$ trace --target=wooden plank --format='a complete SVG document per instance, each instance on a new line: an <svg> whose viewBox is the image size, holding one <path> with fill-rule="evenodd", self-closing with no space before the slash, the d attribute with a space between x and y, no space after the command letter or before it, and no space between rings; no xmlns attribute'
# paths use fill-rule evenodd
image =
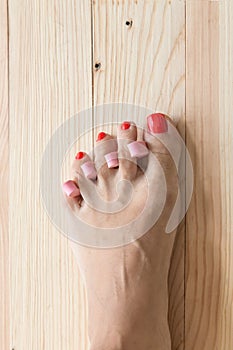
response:
<svg viewBox="0 0 233 350"><path fill-rule="evenodd" d="M101 67L94 72L94 105L105 103L118 102L144 106L150 109L169 113L178 123L184 137L185 101L185 3L181 1L156 1L152 0L146 1L109 1L95 0L93 4L93 30L94 44L93 57L94 63L100 63ZM181 226L177 236L176 247L171 263L172 267L169 281L170 293L170 304L169 321L172 335L173 349L183 349L184 305L184 226ZM105 114L100 122L104 124L113 122L114 107L112 113ZM139 121L136 116L131 116L134 121ZM120 114L122 108L118 105L119 110ZM133 24L127 26L127 21ZM106 124L103 130L108 130Z"/></svg>
<svg viewBox="0 0 233 350"><path fill-rule="evenodd" d="M17 349L87 349L85 295L76 266L65 238L59 235L49 222L39 201L39 164L45 146L56 126L78 111L91 105L91 6L84 2L64 4L60 1L20 2L10 0L10 119L11 189L10 196L11 304L12 331L11 346ZM187 220L186 315L186 349L229 349L232 343L232 271L233 267L232 246L232 123L231 114L233 61L232 32L232 5L230 1L190 1L186 3L187 9L186 35L187 55L186 93L187 143L194 163L195 177L195 192ZM185 70L184 53L184 4L180 2L153 1L141 2L113 3L98 0L93 4L94 26L94 62L101 61L101 69L94 73L94 102L128 102L171 113L178 120L183 134L184 108L184 74ZM174 252L170 281L171 293L170 323L172 328L173 349L183 349L183 232L181 227ZM7 75L6 6L2 6L3 16L1 23L1 59L3 72L1 76L1 128L7 129ZM4 204L1 208L1 221L4 233L7 228L7 200L8 172L7 163L8 153L7 138L1 137L1 182L3 186ZM7 286L7 236L1 235L0 247L1 269L1 285ZM7 291L1 299L1 323L7 325L7 306ZM0 326L0 339L3 348L8 348L8 329ZM125 25L127 19L134 20L131 28ZM87 138L82 141L87 147ZM105 117L103 122L112 120Z"/></svg>
<svg viewBox="0 0 233 350"><path fill-rule="evenodd" d="M187 11L186 40L187 53L186 72L186 140L193 161L195 177L195 184L193 197L190 209L187 215L187 230L186 289L186 295L185 312L186 325L185 349L214 349L223 350L232 348L232 308L233 288L232 273L233 269L232 248L232 171L232 116L232 78L233 74L232 57L232 6L230 1L215 2L203 1L187 1L186 6Z"/></svg>
<svg viewBox="0 0 233 350"><path fill-rule="evenodd" d="M11 307L11 348L18 350L44 349L42 350L87 349L85 293L76 264L66 238L61 235L51 223L42 205L39 189L39 174L44 148L57 127L80 110L90 107L92 102L91 37L91 9L90 2L73 0L66 2L59 0L45 1L9 0L10 54L10 179L11 186L10 197Z"/></svg>
<svg viewBox="0 0 233 350"><path fill-rule="evenodd" d="M221 273L221 252L220 248L222 238L221 225L221 199L219 156L219 61L218 53L219 49L219 4L215 2L202 1L202 2L191 1L186 3L187 12L186 33L187 60L186 65L186 141L193 162L195 178L194 192L190 208L186 217L187 242L186 249L187 253L186 266L186 292L185 315L186 322L185 349L220 349L216 344L218 330L219 310L219 300Z"/></svg>
<svg viewBox="0 0 233 350"><path fill-rule="evenodd" d="M219 4L219 28L220 32L219 36L220 40L219 49L219 75L220 79L219 90L219 116L220 114L219 143L220 162L221 170L221 199L222 213L221 224L222 228L221 251L221 269L222 273L220 283L220 297L221 313L219 321L220 327L217 342L220 349L231 349L233 342L233 253L233 186L233 121L232 117L233 105L233 5L232 1L221 1Z"/></svg>
<svg viewBox="0 0 233 350"><path fill-rule="evenodd" d="M1 10L0 15L0 88L0 128L1 132L0 143L0 148L1 152L0 157L0 187L1 195L0 218L0 295L0 347L3 349L9 349L10 329L9 306L9 242L8 219L8 211L9 201L8 190L9 184L8 180L9 176L9 161L8 163L9 153L8 126L8 48L8 26L7 5L7 1L1 0L0 3Z"/></svg>

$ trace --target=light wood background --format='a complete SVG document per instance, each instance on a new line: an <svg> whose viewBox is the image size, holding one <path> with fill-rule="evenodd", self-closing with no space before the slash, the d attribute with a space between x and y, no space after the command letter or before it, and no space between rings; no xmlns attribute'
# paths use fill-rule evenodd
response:
<svg viewBox="0 0 233 350"><path fill-rule="evenodd" d="M233 4L231 0L190 0L186 1L176 0L117 0L76 0L34 0L0 0L0 125L1 129L0 150L1 207L0 264L0 348L5 350L87 350L87 316L85 292L67 240L57 232L50 222L42 206L39 190L39 171L43 151L52 134L60 124L78 112L93 105L112 102L128 102L168 113L177 121L180 132L185 139L193 162L195 178L194 192L189 212L179 228L173 256L169 280L170 297L169 318L173 343L172 350L233 350L233 160ZM101 69L95 70L95 63L101 63ZM87 138L81 146L89 146ZM127 20L132 21L132 27L126 25Z"/></svg>

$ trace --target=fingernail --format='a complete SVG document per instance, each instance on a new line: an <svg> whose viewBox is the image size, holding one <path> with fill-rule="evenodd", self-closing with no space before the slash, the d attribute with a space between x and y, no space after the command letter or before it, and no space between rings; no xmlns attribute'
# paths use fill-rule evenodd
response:
<svg viewBox="0 0 233 350"><path fill-rule="evenodd" d="M130 153L131 157L135 157L140 158L147 156L149 152L148 148L146 147L146 143L143 141L135 141L127 145Z"/></svg>
<svg viewBox="0 0 233 350"><path fill-rule="evenodd" d="M125 121L125 123L124 121L121 125L121 129L123 130L126 130L130 128L131 125L130 122Z"/></svg>
<svg viewBox="0 0 233 350"><path fill-rule="evenodd" d="M164 133L168 131L168 126L167 121L164 114L160 113L154 113L156 114L152 114L147 117L147 122L148 128L151 133Z"/></svg>
<svg viewBox="0 0 233 350"><path fill-rule="evenodd" d="M76 197L80 195L80 191L79 189L74 182L75 181L69 180L67 181L63 184L63 190L66 195L70 197Z"/></svg>
<svg viewBox="0 0 233 350"><path fill-rule="evenodd" d="M83 171L84 174L88 179L95 180L97 176L97 173L93 162L89 161L88 161L84 163L81 167Z"/></svg>
<svg viewBox="0 0 233 350"><path fill-rule="evenodd" d="M119 166L118 156L118 152L112 152L108 154L107 154L104 156L106 160L108 167L109 168L114 168L118 166Z"/></svg>
<svg viewBox="0 0 233 350"><path fill-rule="evenodd" d="M100 132L97 137L96 141L99 141L105 138L106 134L105 132Z"/></svg>
<svg viewBox="0 0 233 350"><path fill-rule="evenodd" d="M84 152L78 152L75 157L75 159L79 160L83 158L85 154Z"/></svg>

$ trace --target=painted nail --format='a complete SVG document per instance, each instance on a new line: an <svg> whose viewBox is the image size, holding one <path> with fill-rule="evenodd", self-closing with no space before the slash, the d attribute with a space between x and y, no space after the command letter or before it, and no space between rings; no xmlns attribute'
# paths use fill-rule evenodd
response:
<svg viewBox="0 0 233 350"><path fill-rule="evenodd" d="M95 180L97 176L97 173L93 162L89 161L88 161L84 163L81 167L83 171L84 174L88 179Z"/></svg>
<svg viewBox="0 0 233 350"><path fill-rule="evenodd" d="M119 166L118 156L118 152L112 152L110 153L109 153L104 156L106 160L108 167L109 168L114 168L118 166Z"/></svg>
<svg viewBox="0 0 233 350"><path fill-rule="evenodd" d="M100 132L97 137L96 141L99 141L105 138L106 134L105 132Z"/></svg>
<svg viewBox="0 0 233 350"><path fill-rule="evenodd" d="M129 129L131 124L129 124L131 123L126 121L121 124L121 128L122 130L126 130Z"/></svg>
<svg viewBox="0 0 233 350"><path fill-rule="evenodd" d="M85 154L84 152L78 152L75 157L75 159L79 160L83 158Z"/></svg>
<svg viewBox="0 0 233 350"><path fill-rule="evenodd" d="M135 141L127 145L130 153L131 157L135 157L140 158L147 156L149 153L149 151L147 147L146 148L146 143L143 141Z"/></svg>
<svg viewBox="0 0 233 350"><path fill-rule="evenodd" d="M77 186L74 181L70 180L69 180L64 183L62 188L63 188L64 193L68 196L73 198L76 197L80 195L80 191L78 187Z"/></svg>
<svg viewBox="0 0 233 350"><path fill-rule="evenodd" d="M152 114L147 117L147 122L148 128L151 133L164 133L168 131L168 126L167 121L164 114L160 113L154 113L156 114Z"/></svg>

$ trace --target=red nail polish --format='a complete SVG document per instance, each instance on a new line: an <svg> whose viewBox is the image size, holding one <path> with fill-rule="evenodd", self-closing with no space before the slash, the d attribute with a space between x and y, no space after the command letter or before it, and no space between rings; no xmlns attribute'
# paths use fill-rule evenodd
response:
<svg viewBox="0 0 233 350"><path fill-rule="evenodd" d="M154 113L156 114L152 114L147 117L147 122L148 128L151 133L164 133L168 131L168 126L167 121L164 114L160 113Z"/></svg>
<svg viewBox="0 0 233 350"><path fill-rule="evenodd" d="M78 152L76 155L75 159L79 160L83 158L85 153L83 152Z"/></svg>
<svg viewBox="0 0 233 350"><path fill-rule="evenodd" d="M100 132L97 137L97 140L95 141L99 141L105 138L106 134L105 132Z"/></svg>
<svg viewBox="0 0 233 350"><path fill-rule="evenodd" d="M130 123L125 121L125 122L122 123L121 128L122 130L126 130L129 129L131 124Z"/></svg>

